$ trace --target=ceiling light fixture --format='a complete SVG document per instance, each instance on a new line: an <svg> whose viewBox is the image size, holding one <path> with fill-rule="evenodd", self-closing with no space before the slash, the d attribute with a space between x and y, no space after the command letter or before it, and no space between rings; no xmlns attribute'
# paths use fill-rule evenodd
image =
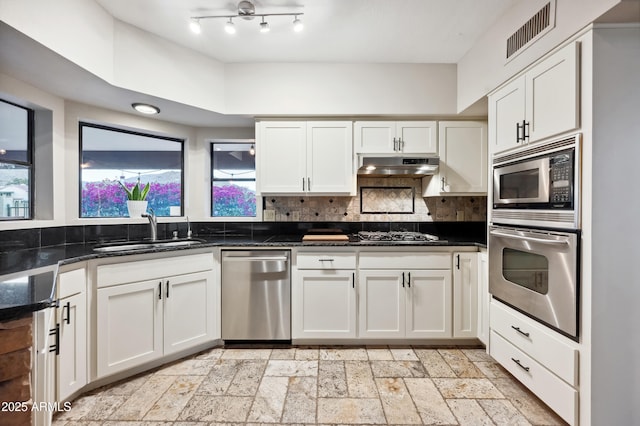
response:
<svg viewBox="0 0 640 426"><path fill-rule="evenodd" d="M151 115L158 114L161 110L157 107L149 104L141 103L134 103L130 105L137 111L144 114Z"/></svg>
<svg viewBox="0 0 640 426"><path fill-rule="evenodd" d="M249 154L252 156L256 155L255 154L255 148L253 144L252 144L249 150Z"/></svg>
<svg viewBox="0 0 640 426"><path fill-rule="evenodd" d="M192 19L190 22L189 26L192 32L196 34L200 34L201 32L201 26L199 20L200 19Z"/></svg>
<svg viewBox="0 0 640 426"><path fill-rule="evenodd" d="M305 14L301 13L271 13L259 14L255 13L255 6L251 1L243 0L238 3L238 10L236 14L228 15L214 15L194 16L190 18L191 20L190 26L193 32L200 33L200 20L205 19L210 19L221 18L228 19L228 21L225 25L225 31L230 34L235 34L235 26L231 19L236 18L241 18L245 20L252 20L256 17L261 17L262 19L261 23L259 24L261 32L268 32L270 28L268 23L265 21L265 17L278 16L283 16L294 17L293 26L295 32L300 32L304 27L302 22L299 17Z"/></svg>
<svg viewBox="0 0 640 426"><path fill-rule="evenodd" d="M225 31L229 34L234 34L236 33L236 29L235 25L232 20L232 18L229 18L229 20L225 25Z"/></svg>

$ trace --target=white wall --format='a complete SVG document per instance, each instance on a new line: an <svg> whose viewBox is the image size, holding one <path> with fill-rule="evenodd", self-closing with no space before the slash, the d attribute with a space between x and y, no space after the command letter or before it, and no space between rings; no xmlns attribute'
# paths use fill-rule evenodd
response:
<svg viewBox="0 0 640 426"><path fill-rule="evenodd" d="M452 64L336 64L314 63L288 63L272 64L252 63L248 64L226 64L226 112L231 114L274 115L442 115L456 114L456 66Z"/></svg>
<svg viewBox="0 0 640 426"><path fill-rule="evenodd" d="M114 27L113 18L94 1L80 0L32 0L26 1L0 0L0 19L47 47L92 73L109 82L113 81L113 53Z"/></svg>
<svg viewBox="0 0 640 426"><path fill-rule="evenodd" d="M617 4L622 0L557 0L556 23L555 28L538 40L508 63L505 63L506 39L546 4L549 0L529 0L518 2L495 22L493 26L482 36L459 62L457 78L458 87L457 98L457 110L462 111L545 54L562 43L608 10Z"/></svg>
<svg viewBox="0 0 640 426"><path fill-rule="evenodd" d="M593 103L592 256L584 260L592 267L592 298L591 325L592 329L591 402L592 425L640 425L640 334L638 330L640 323L640 271L638 267L640 226L640 192L638 185L640 174L638 163L640 155L640 32L640 27L626 29L600 28L594 31Z"/></svg>
<svg viewBox="0 0 640 426"><path fill-rule="evenodd" d="M212 111L225 111L225 96L224 65L220 62L161 38L125 23L115 20L113 61L114 65L114 74L113 85Z"/></svg>

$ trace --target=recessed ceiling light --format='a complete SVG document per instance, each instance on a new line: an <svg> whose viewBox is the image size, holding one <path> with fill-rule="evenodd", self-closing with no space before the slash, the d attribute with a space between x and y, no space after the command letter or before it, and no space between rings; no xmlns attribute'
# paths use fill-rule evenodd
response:
<svg viewBox="0 0 640 426"><path fill-rule="evenodd" d="M139 103L133 103L132 106L135 110L141 113L151 115L158 114L161 110L157 107L149 104Z"/></svg>

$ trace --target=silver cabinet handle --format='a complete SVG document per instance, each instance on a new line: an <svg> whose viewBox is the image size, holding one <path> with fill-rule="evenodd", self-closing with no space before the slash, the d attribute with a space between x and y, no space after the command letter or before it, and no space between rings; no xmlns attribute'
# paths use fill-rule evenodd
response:
<svg viewBox="0 0 640 426"><path fill-rule="evenodd" d="M302 191L305 191L305 180L303 176L302 181Z"/></svg>
<svg viewBox="0 0 640 426"><path fill-rule="evenodd" d="M411 276L410 272L406 273L408 274L407 284L410 289L411 287Z"/></svg>
<svg viewBox="0 0 640 426"><path fill-rule="evenodd" d="M405 141L399 138L398 137L399 151L403 151L405 143Z"/></svg>
<svg viewBox="0 0 640 426"><path fill-rule="evenodd" d="M530 335L530 333L522 331L520 328L521 327L513 326L512 324L511 328L512 328L516 331L522 335L526 337L529 337Z"/></svg>
<svg viewBox="0 0 640 426"><path fill-rule="evenodd" d="M166 298L168 299L170 295L170 283L168 279L166 282Z"/></svg>
<svg viewBox="0 0 640 426"><path fill-rule="evenodd" d="M538 238L527 236L516 235L495 231L490 231L490 235L493 235L499 237L521 240L529 242L535 242L552 245L565 245L569 244L569 240L550 240L542 238Z"/></svg>
<svg viewBox="0 0 640 426"><path fill-rule="evenodd" d="M223 259L223 261L240 261L244 262L251 261L286 261L289 259L285 256L266 256L256 257L234 256L228 256Z"/></svg>
<svg viewBox="0 0 640 426"><path fill-rule="evenodd" d="M444 192L445 190L445 177L442 177L441 180L441 191Z"/></svg>
<svg viewBox="0 0 640 426"><path fill-rule="evenodd" d="M307 177L307 190L310 191L311 191L311 186L310 177Z"/></svg>
<svg viewBox="0 0 640 426"><path fill-rule="evenodd" d="M355 273L352 273L352 288L356 289L355 288Z"/></svg>
<svg viewBox="0 0 640 426"><path fill-rule="evenodd" d="M328 259L319 259L320 262L332 262L335 260L331 258Z"/></svg>
<svg viewBox="0 0 640 426"><path fill-rule="evenodd" d="M393 140L394 146L393 150L396 151L398 151L397 144L397 140L394 136Z"/></svg>
<svg viewBox="0 0 640 426"><path fill-rule="evenodd" d="M527 372L529 372L530 368L530 367L525 366L521 363L519 359L511 358L514 363L515 363L520 367Z"/></svg>

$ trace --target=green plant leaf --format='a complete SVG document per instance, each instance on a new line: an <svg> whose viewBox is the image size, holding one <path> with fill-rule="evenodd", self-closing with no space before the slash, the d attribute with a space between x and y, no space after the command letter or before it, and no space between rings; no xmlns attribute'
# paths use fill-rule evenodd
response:
<svg viewBox="0 0 640 426"><path fill-rule="evenodd" d="M136 183L132 190L132 200L141 200L140 195L140 189L138 183Z"/></svg>
<svg viewBox="0 0 640 426"><path fill-rule="evenodd" d="M118 182L125 191L127 195L127 199L129 200L133 200L133 194L131 190L127 188L125 184L123 182L119 181Z"/></svg>
<svg viewBox="0 0 640 426"><path fill-rule="evenodd" d="M150 183L148 182L145 186L141 192L140 199L141 200L146 200L146 198L150 188Z"/></svg>

